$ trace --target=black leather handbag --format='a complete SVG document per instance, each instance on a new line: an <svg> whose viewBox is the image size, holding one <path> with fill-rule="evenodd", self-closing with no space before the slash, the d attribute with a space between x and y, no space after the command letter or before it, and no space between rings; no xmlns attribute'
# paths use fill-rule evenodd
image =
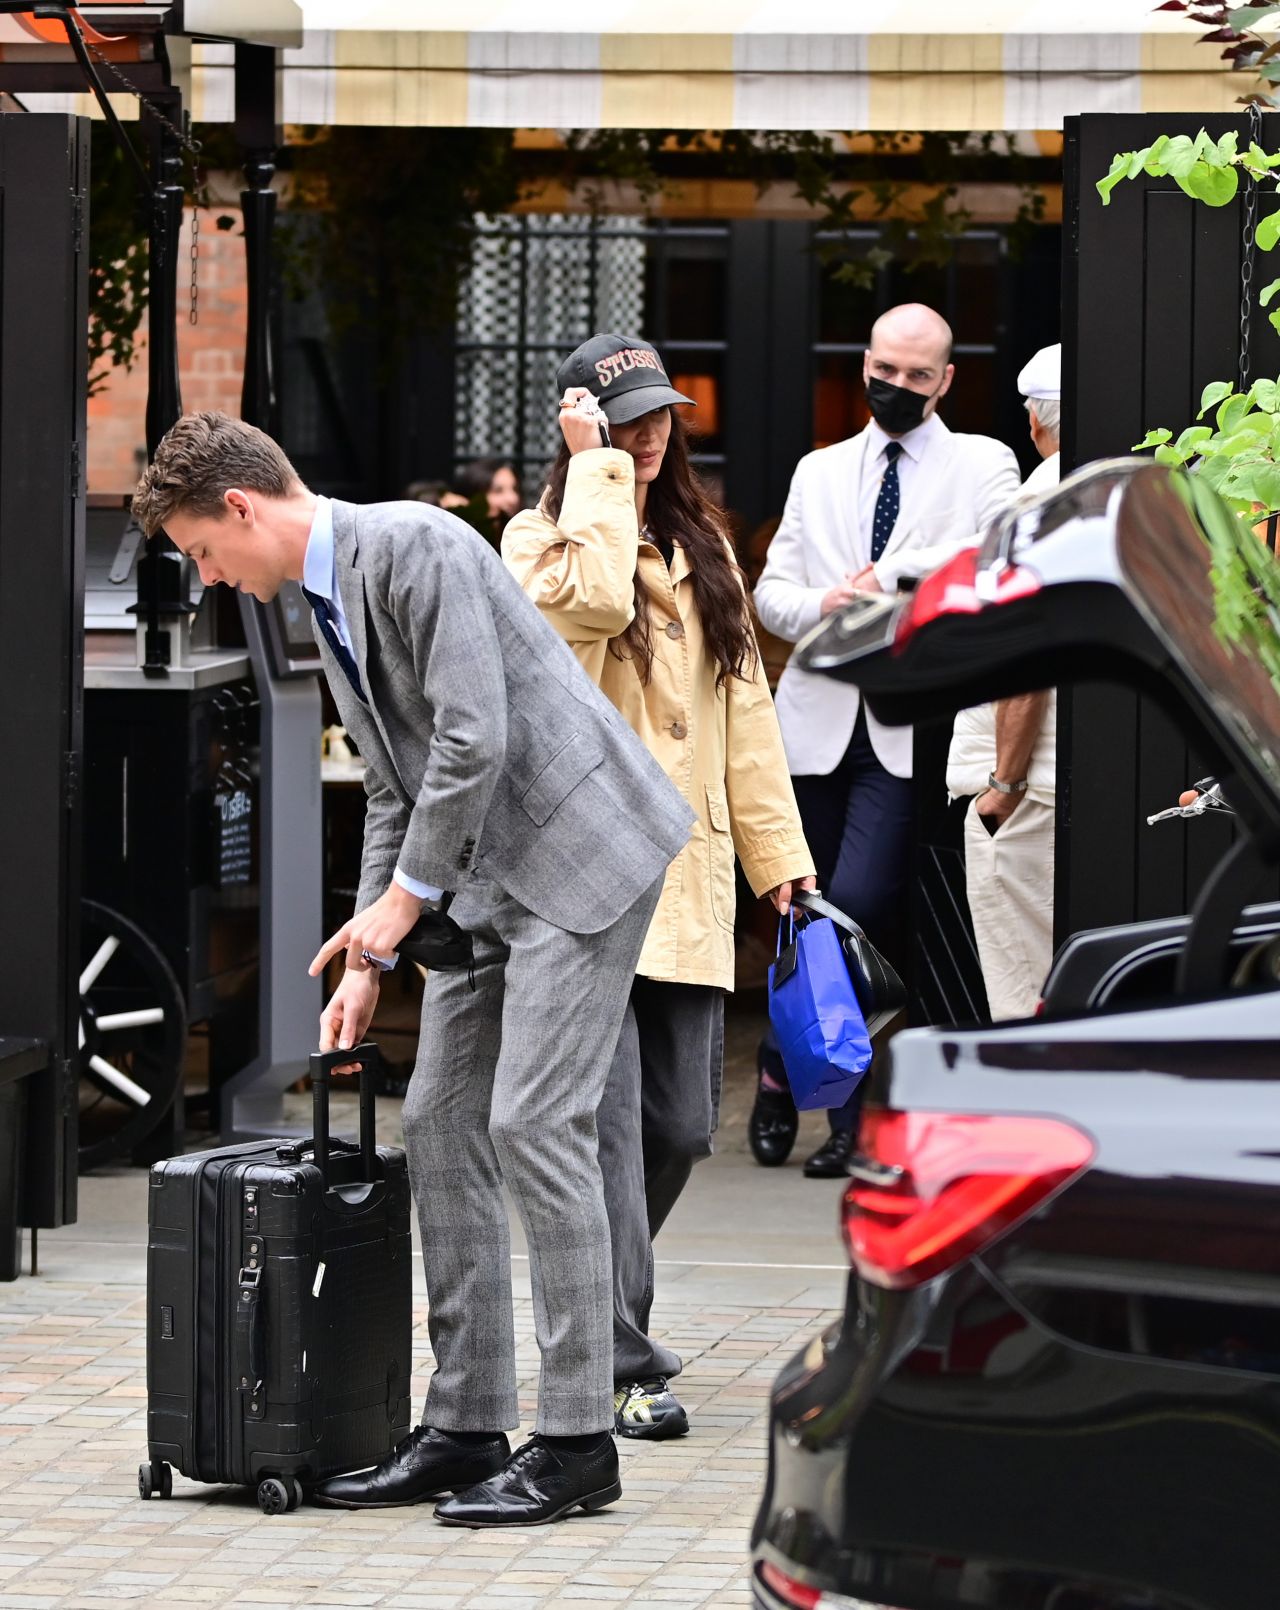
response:
<svg viewBox="0 0 1280 1610"><path fill-rule="evenodd" d="M820 892L800 889L793 892L793 905L811 915L829 918L842 933L841 945L869 1036L873 1037L906 1007L907 992L897 972L870 942L856 922L821 896Z"/></svg>

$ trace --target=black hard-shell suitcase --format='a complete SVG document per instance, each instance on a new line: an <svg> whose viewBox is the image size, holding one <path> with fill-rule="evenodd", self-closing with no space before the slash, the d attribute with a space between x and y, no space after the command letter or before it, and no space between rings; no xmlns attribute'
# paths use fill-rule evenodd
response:
<svg viewBox="0 0 1280 1610"><path fill-rule="evenodd" d="M201 1482L255 1485L260 1507L268 1515L297 1508L304 1484L376 1463L408 1430L411 1380L411 1273L410 1194L403 1150L375 1146L373 1077L378 1050L368 1042L354 1050L311 1055L315 1138L310 1142L263 1141L178 1157L153 1165L149 1193L147 1356L149 1462L139 1468L140 1496L171 1495L171 1466ZM333 1066L360 1063L360 1145L329 1139L329 1074Z"/></svg>

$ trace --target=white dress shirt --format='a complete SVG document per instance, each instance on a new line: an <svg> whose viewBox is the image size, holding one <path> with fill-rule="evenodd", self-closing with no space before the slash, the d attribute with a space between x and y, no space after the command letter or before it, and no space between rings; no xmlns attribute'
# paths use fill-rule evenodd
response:
<svg viewBox="0 0 1280 1610"><path fill-rule="evenodd" d="M354 655L354 647L336 579L336 563L331 500L318 495L304 558L303 587L324 600L328 607L334 630L345 647ZM394 881L420 900L440 900L443 890L408 877L397 867L393 872Z"/></svg>
<svg viewBox="0 0 1280 1610"><path fill-rule="evenodd" d="M855 571L871 563L870 545L876 506L889 461L887 451L890 441L895 440L902 451L896 458L900 491L899 525L909 515L922 473L922 462L930 447L943 435L944 427L935 413L914 430L898 438L890 438L873 420L866 428L866 449L862 464L857 499L859 517L857 526L858 560Z"/></svg>

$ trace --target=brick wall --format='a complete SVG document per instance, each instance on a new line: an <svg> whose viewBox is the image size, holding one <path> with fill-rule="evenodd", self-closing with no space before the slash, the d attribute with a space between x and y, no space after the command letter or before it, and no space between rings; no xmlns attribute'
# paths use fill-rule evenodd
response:
<svg viewBox="0 0 1280 1610"><path fill-rule="evenodd" d="M238 209L219 203L201 214L198 269L198 325L189 325L191 214L185 216L180 245L177 326L181 394L184 410L219 409L236 416L239 412L247 300L244 269L244 246ZM147 351L143 338L132 371L113 370L105 387L90 399L88 411L88 487L90 491L117 492L131 489L145 460L145 414L147 391ZM236 218L233 230L216 231L213 218L226 213Z"/></svg>

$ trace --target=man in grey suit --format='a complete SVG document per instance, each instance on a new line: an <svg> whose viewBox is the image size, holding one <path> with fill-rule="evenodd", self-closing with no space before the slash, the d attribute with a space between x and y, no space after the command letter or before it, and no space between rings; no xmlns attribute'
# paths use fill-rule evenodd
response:
<svg viewBox="0 0 1280 1610"><path fill-rule="evenodd" d="M530 1524L610 1503L621 1494L612 1430L612 1305L609 1236L597 1155L595 1117L640 951L667 865L688 839L692 815L659 767L472 528L421 502L359 507L315 496L270 437L216 413L183 417L165 437L133 500L144 531L161 529L195 562L206 585L222 581L269 601L287 579L303 582L337 707L366 761L367 812L357 913L319 952L311 971L345 950L346 973L321 1019L321 1048L358 1044L374 1015L381 973L425 910L457 891L444 923L473 947L472 968L428 974L418 1060L404 1109L404 1128L426 1266L435 1367L421 1425L373 1470L331 1480L316 1491L321 1502L358 1508L414 1503L452 1492L435 1510L441 1520L468 1526ZM542 1372L534 1437L511 1455L505 1432L518 1424L508 1225L500 1185L513 1194L528 1241Z"/></svg>

